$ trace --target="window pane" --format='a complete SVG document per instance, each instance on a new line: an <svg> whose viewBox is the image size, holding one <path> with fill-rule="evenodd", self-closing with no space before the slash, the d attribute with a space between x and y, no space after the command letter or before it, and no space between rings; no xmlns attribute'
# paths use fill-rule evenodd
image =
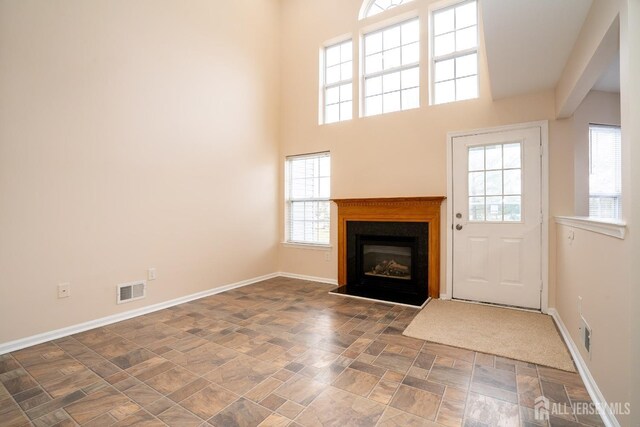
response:
<svg viewBox="0 0 640 427"><path fill-rule="evenodd" d="M455 51L455 38L454 33L450 33L439 36L436 36L434 40L434 55L437 56L445 55L451 53Z"/></svg>
<svg viewBox="0 0 640 427"><path fill-rule="evenodd" d="M416 19L402 25L401 29L402 43L406 44L419 41L419 21Z"/></svg>
<svg viewBox="0 0 640 427"><path fill-rule="evenodd" d="M486 174L486 195L503 195L502 189L503 191L502 184L502 171L487 171Z"/></svg>
<svg viewBox="0 0 640 427"><path fill-rule="evenodd" d="M433 13L434 35L439 35L444 33L454 31L454 9L450 9L440 12Z"/></svg>
<svg viewBox="0 0 640 427"><path fill-rule="evenodd" d="M341 60L342 62L351 61L352 59L353 51L352 47L352 43L353 42L349 41L340 45L341 51Z"/></svg>
<svg viewBox="0 0 640 427"><path fill-rule="evenodd" d="M320 178L319 181L319 197L328 198L330 195L330 179L331 178L328 177L324 178Z"/></svg>
<svg viewBox="0 0 640 427"><path fill-rule="evenodd" d="M502 169L502 147L501 143L496 145L485 146L486 154L486 170L493 170Z"/></svg>
<svg viewBox="0 0 640 427"><path fill-rule="evenodd" d="M377 115L382 113L382 95L375 96L369 97L365 99L365 114L368 116Z"/></svg>
<svg viewBox="0 0 640 427"><path fill-rule="evenodd" d="M486 221L503 221L502 212L502 196L496 197L486 197Z"/></svg>
<svg viewBox="0 0 640 427"><path fill-rule="evenodd" d="M389 69L398 67L401 65L400 54L400 48L395 48L384 52L384 71Z"/></svg>
<svg viewBox="0 0 640 427"><path fill-rule="evenodd" d="M420 107L420 99L419 88L412 88L414 89L402 90L402 109L404 110L416 108Z"/></svg>
<svg viewBox="0 0 640 427"><path fill-rule="evenodd" d="M295 241L313 243L328 243L330 214L329 210L330 184L330 157L323 153L317 155L301 156L297 158L287 158L287 174L289 193L287 198L288 204L288 213L287 232L289 241Z"/></svg>
<svg viewBox="0 0 640 427"><path fill-rule="evenodd" d="M522 190L521 187L521 169L516 169L512 170L504 170L504 195L520 195Z"/></svg>
<svg viewBox="0 0 640 427"><path fill-rule="evenodd" d="M334 104L339 102L339 95L340 91L339 87L333 87L326 90L325 101L325 105L327 105Z"/></svg>
<svg viewBox="0 0 640 427"><path fill-rule="evenodd" d="M514 143L512 144L506 144L503 146L504 164L504 168L521 168L521 143Z"/></svg>
<svg viewBox="0 0 640 427"><path fill-rule="evenodd" d="M340 86L340 102L349 101L352 99L352 84L346 84Z"/></svg>
<svg viewBox="0 0 640 427"><path fill-rule="evenodd" d="M340 104L336 104L332 105L328 105L325 110L325 122L328 123L333 123L339 121L340 116L339 105Z"/></svg>
<svg viewBox="0 0 640 427"><path fill-rule="evenodd" d="M481 196L485 194L485 176L484 172L470 172L469 175L469 196Z"/></svg>
<svg viewBox="0 0 640 427"><path fill-rule="evenodd" d="M504 221L514 221L518 222L521 221L521 196L504 196Z"/></svg>
<svg viewBox="0 0 640 427"><path fill-rule="evenodd" d="M339 64L341 61L341 48L338 44L338 46L333 46L326 49L326 66L329 67Z"/></svg>
<svg viewBox="0 0 640 427"><path fill-rule="evenodd" d="M419 85L419 68L415 67L401 72L401 85L403 89L418 87Z"/></svg>
<svg viewBox="0 0 640 427"><path fill-rule="evenodd" d="M383 47L385 50L393 48L400 46L400 27L396 26L396 27L388 29L383 31Z"/></svg>
<svg viewBox="0 0 640 427"><path fill-rule="evenodd" d="M419 43L413 43L402 47L402 65L417 63L419 60Z"/></svg>
<svg viewBox="0 0 640 427"><path fill-rule="evenodd" d="M349 120L351 119L353 114L352 109L352 105L353 105L352 101L347 101L349 102L344 102L340 104L340 119L341 121L345 120Z"/></svg>
<svg viewBox="0 0 640 427"><path fill-rule="evenodd" d="M365 96L377 95L382 93L382 77L375 77L373 78L369 78L365 80Z"/></svg>
<svg viewBox="0 0 640 427"><path fill-rule="evenodd" d="M438 82L445 80L452 80L454 77L454 61L452 58L451 60L441 61L435 63L435 81Z"/></svg>
<svg viewBox="0 0 640 427"><path fill-rule="evenodd" d="M477 74L477 54L474 54L462 56L455 59L456 63L456 77L458 78Z"/></svg>
<svg viewBox="0 0 640 427"><path fill-rule="evenodd" d="M456 39L456 51L461 51L463 50L477 47L477 27L475 26L469 28L458 31L454 34L456 34L455 41Z"/></svg>
<svg viewBox="0 0 640 427"><path fill-rule="evenodd" d="M326 83L328 84L332 84L337 82L340 81L340 65L338 65L327 68L326 75Z"/></svg>
<svg viewBox="0 0 640 427"><path fill-rule="evenodd" d="M469 197L469 221L485 221L485 197Z"/></svg>
<svg viewBox="0 0 640 427"><path fill-rule="evenodd" d="M387 74L383 76L383 91L386 93L399 90L400 88L400 72L394 72L396 73Z"/></svg>
<svg viewBox="0 0 640 427"><path fill-rule="evenodd" d="M341 72L341 80L348 80L352 79L353 70L352 63L353 62L348 62L341 64L340 68Z"/></svg>
<svg viewBox="0 0 640 427"><path fill-rule="evenodd" d="M393 92L389 93L385 93L383 96L383 112L386 113L392 112L399 111L401 106L400 101L400 92Z"/></svg>
<svg viewBox="0 0 640 427"><path fill-rule="evenodd" d="M450 102L455 100L455 81L445 81L447 82L435 83L435 95L434 99L436 104Z"/></svg>
<svg viewBox="0 0 640 427"><path fill-rule="evenodd" d="M484 151L485 151L484 147L473 147L469 149L469 162L468 171L477 171L484 170Z"/></svg>
<svg viewBox="0 0 640 427"><path fill-rule="evenodd" d="M476 25L477 21L477 11L476 2L472 2L455 8L455 14L456 28L458 29L474 25Z"/></svg>
<svg viewBox="0 0 640 427"><path fill-rule="evenodd" d="M382 54L378 53L365 58L366 70L366 74L374 73L378 72L382 70Z"/></svg>
<svg viewBox="0 0 640 427"><path fill-rule="evenodd" d="M589 158L589 216L608 219L619 219L621 215L621 135L619 127L590 125Z"/></svg>
<svg viewBox="0 0 640 427"><path fill-rule="evenodd" d="M473 76L471 77L467 77L456 80L456 96L457 100L473 99L478 97L478 85L477 76Z"/></svg>
<svg viewBox="0 0 640 427"><path fill-rule="evenodd" d="M365 55L369 55L383 51L382 50L382 32L375 33L365 36Z"/></svg>

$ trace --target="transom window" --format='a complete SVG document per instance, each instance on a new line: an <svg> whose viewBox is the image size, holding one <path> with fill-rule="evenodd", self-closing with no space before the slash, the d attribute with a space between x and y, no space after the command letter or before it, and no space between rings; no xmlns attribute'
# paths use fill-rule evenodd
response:
<svg viewBox="0 0 640 427"><path fill-rule="evenodd" d="M461 3L432 12L431 40L432 46L432 104L438 104L474 98L478 98L478 51L477 2L474 0Z"/></svg>
<svg viewBox="0 0 640 427"><path fill-rule="evenodd" d="M408 3L413 0L372 0L369 4L365 10L364 18L370 17L403 4Z"/></svg>
<svg viewBox="0 0 640 427"><path fill-rule="evenodd" d="M285 175L286 175L285 186L287 215L286 228L287 233L286 240L293 243L318 244L329 244L330 232L330 156L328 152L287 157Z"/></svg>
<svg viewBox="0 0 640 427"><path fill-rule="evenodd" d="M589 217L604 219L621 219L621 213L621 131L619 126L590 125L589 133L590 137L589 146Z"/></svg>
<svg viewBox="0 0 640 427"><path fill-rule="evenodd" d="M364 116L370 116L385 113L416 108L420 106L419 82L420 34L418 17L410 20L364 35Z"/></svg>
<svg viewBox="0 0 640 427"><path fill-rule="evenodd" d="M478 222L522 222L522 146L520 142L511 143L469 147L468 152L468 187L469 209L469 221Z"/></svg>
<svg viewBox="0 0 640 427"><path fill-rule="evenodd" d="M352 84L353 64L352 41L349 40L344 42L330 46L324 49L324 89L323 93L324 103L324 123L332 123L345 120L350 120L352 117L353 106L352 99L353 88Z"/></svg>

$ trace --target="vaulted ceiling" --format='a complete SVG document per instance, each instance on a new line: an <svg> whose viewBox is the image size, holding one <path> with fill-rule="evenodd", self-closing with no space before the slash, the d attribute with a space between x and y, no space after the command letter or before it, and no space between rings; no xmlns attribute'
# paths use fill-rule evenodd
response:
<svg viewBox="0 0 640 427"><path fill-rule="evenodd" d="M480 2L483 19L484 34L492 95L494 99L498 99L536 91L555 88L560 78L593 1L591 0L484 0Z"/></svg>

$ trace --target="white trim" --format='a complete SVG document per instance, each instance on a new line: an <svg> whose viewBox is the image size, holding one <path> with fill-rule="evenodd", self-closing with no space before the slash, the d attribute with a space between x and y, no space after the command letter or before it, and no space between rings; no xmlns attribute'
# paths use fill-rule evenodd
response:
<svg viewBox="0 0 640 427"><path fill-rule="evenodd" d="M269 274L245 280L189 295L164 302L124 312L78 324L63 328L27 337L4 343L0 343L0 355L18 350L45 342L57 339L89 330L129 319L202 298L210 296L234 289L277 277L281 274L278 273Z"/></svg>
<svg viewBox="0 0 640 427"><path fill-rule="evenodd" d="M548 121L545 120L480 129L475 129L464 131L448 132L446 152L447 158L447 208L445 225L446 229L446 247L447 245L445 288L441 290L441 298L446 299L452 297L453 277L453 221L453 164L452 145L454 137L460 137L502 132L539 127L542 147L541 172L541 207L543 215L541 243L541 270L542 280L541 313L548 313L549 264L549 146Z"/></svg>
<svg viewBox="0 0 640 427"><path fill-rule="evenodd" d="M599 219L587 217L561 216L556 216L554 221L558 224L564 225L589 231L609 236L620 239L625 239L626 231L626 223L620 221Z"/></svg>
<svg viewBox="0 0 640 427"><path fill-rule="evenodd" d="M337 279L324 278L320 277L303 275L293 273L283 272L279 272L275 275L283 277L302 280L321 283L331 285L338 285Z"/></svg>
<svg viewBox="0 0 640 427"><path fill-rule="evenodd" d="M605 408L605 411L599 413L605 426L610 427L621 427L614 414L610 410L606 400L590 372L586 363L578 349L575 343L571 337L558 312L555 308L549 308L548 313L554 320L570 352L589 395L598 409Z"/></svg>
<svg viewBox="0 0 640 427"><path fill-rule="evenodd" d="M332 250L333 246L329 244L319 244L309 243L287 242L285 241L281 243L282 246L290 248L307 249L311 250L330 251Z"/></svg>

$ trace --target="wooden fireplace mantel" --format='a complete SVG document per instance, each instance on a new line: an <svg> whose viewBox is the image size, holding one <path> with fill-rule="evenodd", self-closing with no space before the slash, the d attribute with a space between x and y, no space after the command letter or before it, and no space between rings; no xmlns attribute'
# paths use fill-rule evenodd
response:
<svg viewBox="0 0 640 427"><path fill-rule="evenodd" d="M428 295L433 298L439 298L440 290L440 215L441 205L446 197L439 196L435 197L368 198L348 199L333 199L338 208L338 284L347 285L347 253L346 249L347 241L347 221L358 221L425 222L429 224L429 233L428 240L429 244L428 257L429 272L428 277Z"/></svg>

